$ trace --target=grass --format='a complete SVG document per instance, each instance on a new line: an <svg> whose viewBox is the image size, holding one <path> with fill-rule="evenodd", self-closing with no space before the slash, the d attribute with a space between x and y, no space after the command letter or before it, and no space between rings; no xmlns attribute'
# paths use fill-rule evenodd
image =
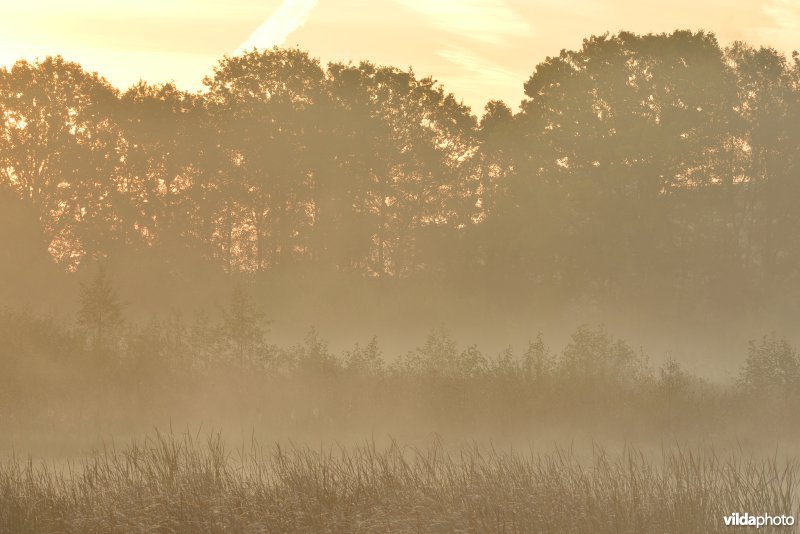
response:
<svg viewBox="0 0 800 534"><path fill-rule="evenodd" d="M451 451L437 442L423 448L404 447L395 442L383 448L371 443L350 447L316 448L276 445L267 451L255 444L238 450L228 450L219 434L203 437L157 433L124 446L99 451L79 464L57 466L12 458L0 464L0 532L125 532L595 532L711 532L729 530L721 519L732 512L797 514L800 465L794 460L749 457L741 453L718 455L712 449L666 448L654 458L629 447L613 455L597 447L589 458L582 458L565 448L548 453L501 451L473 446Z"/></svg>

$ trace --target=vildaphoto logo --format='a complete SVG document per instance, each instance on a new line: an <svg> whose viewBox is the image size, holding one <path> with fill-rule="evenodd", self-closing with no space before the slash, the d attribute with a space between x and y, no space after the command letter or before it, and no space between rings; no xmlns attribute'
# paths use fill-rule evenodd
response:
<svg viewBox="0 0 800 534"><path fill-rule="evenodd" d="M795 523L795 517L791 515L781 515L773 516L769 514L756 515L752 515L748 513L740 513L736 512L723 518L726 526L749 526L757 528L765 526L793 526Z"/></svg>

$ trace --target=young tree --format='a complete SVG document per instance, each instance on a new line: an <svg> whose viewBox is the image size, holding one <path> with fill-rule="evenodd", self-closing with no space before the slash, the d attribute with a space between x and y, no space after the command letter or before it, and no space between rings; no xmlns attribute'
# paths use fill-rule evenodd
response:
<svg viewBox="0 0 800 534"><path fill-rule="evenodd" d="M268 329L267 327L270 321L265 321L263 312L254 305L241 284L237 284L232 294L228 307L223 309L222 336L227 352L231 353L241 369L244 369L245 361L264 345L264 339Z"/></svg>
<svg viewBox="0 0 800 534"><path fill-rule="evenodd" d="M123 304L111 282L104 266L99 266L94 278L90 284L81 284L80 303L80 309L78 313L78 323L89 335L94 351L106 348L110 336L117 331L124 323L122 312Z"/></svg>

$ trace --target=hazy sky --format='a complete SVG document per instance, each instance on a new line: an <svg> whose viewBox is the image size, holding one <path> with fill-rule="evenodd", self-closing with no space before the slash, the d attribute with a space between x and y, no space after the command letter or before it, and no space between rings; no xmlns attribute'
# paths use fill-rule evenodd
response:
<svg viewBox="0 0 800 534"><path fill-rule="evenodd" d="M100 73L122 88L142 78L152 82L174 80L181 87L195 90L220 57L248 46L297 45L324 61L369 59L405 68L412 65L419 75L432 75L479 113L487 100L500 97L515 107L523 97L522 86L538 62L564 48L579 48L583 37L608 31L660 32L676 29L704 29L716 32L723 45L738 39L755 44L767 44L787 52L800 47L800 0L674 0L670 3L629 0L154 0L119 2L105 0L0 0L0 62L7 65L19 58L60 54Z"/></svg>

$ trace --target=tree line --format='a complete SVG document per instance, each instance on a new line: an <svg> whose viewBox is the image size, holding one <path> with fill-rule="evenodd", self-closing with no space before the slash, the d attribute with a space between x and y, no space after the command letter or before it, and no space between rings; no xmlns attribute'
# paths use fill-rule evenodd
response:
<svg viewBox="0 0 800 534"><path fill-rule="evenodd" d="M524 86L524 98L517 112L502 101L489 101L481 119L436 81L402 69L367 62L322 64L303 50L276 48L223 57L197 93L141 82L123 92L76 64L54 56L0 70L0 201L8 260L45 252L65 270L73 270L89 260L125 253L166 263L207 262L230 272L260 272L304 266L367 277L396 279L435 276L510 292L532 287L594 296L659 293L742 299L800 289L800 213L794 203L800 192L800 58L741 43L722 48L712 33L677 31L670 34L640 35L624 32L587 38L579 50L565 51L538 64Z"/></svg>

